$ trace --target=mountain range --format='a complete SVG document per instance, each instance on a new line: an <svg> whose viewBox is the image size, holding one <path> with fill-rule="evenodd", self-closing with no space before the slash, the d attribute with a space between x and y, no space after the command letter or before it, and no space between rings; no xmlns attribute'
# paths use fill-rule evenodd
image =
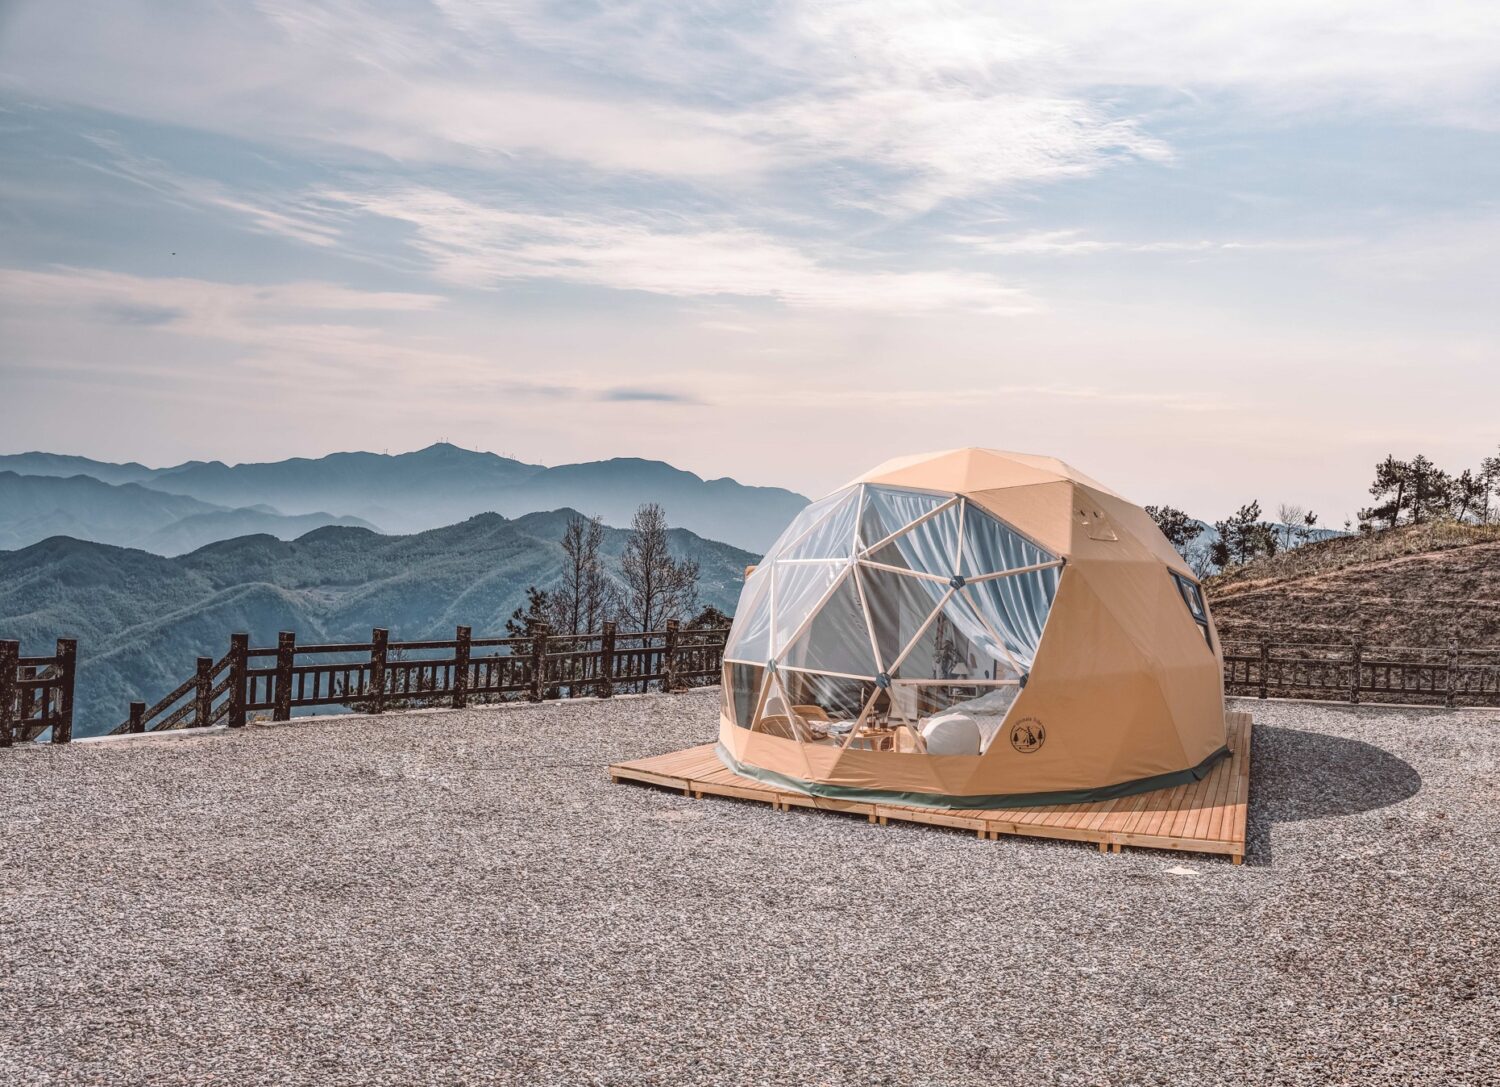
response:
<svg viewBox="0 0 1500 1087"><path fill-rule="evenodd" d="M763 552L808 499L781 488L747 486L727 478L707 480L659 461L624 458L547 467L440 443L417 451L393 455L359 452L249 464L191 461L165 469L38 452L0 456L0 473L13 473L0 488L0 546L19 547L54 534L142 548L165 556L252 531L291 539L320 524L352 524L392 533L411 533L452 524L481 512L495 512L510 517L568 506L602 518L608 525L626 526L642 502L661 503L673 525L753 551ZM161 496L194 500L200 505L166 501ZM79 482L80 478L111 488L108 492Z"/></svg>
<svg viewBox="0 0 1500 1087"><path fill-rule="evenodd" d="M302 642L361 641L375 625L390 628L394 641L450 637L456 624L472 625L477 635L503 634L505 621L524 602L528 585L547 587L558 581L564 560L559 540L572 511L565 509L510 520L489 512L443 528L410 535L382 535L365 528L328 526L287 542L262 533L219 542L176 557L67 538L52 538L18 551L0 553L0 632L21 640L24 652L48 652L55 637L79 638L76 734L97 734L120 722L131 699L155 700L190 674L196 655L222 656L231 632L248 631L254 645L274 644L278 630L294 630ZM700 563L700 602L733 613L745 570L757 555L676 528L669 534L673 554ZM607 572L617 577L627 532L608 528L602 548Z"/></svg>
<svg viewBox="0 0 1500 1087"><path fill-rule="evenodd" d="M268 505L233 508L149 488L134 482L112 484L89 476L47 477L0 470L0 550L15 550L54 536L135 547L165 556L184 553L218 540L263 532L287 540L328 525L371 528L375 527L357 517L337 517L321 511L287 517Z"/></svg>

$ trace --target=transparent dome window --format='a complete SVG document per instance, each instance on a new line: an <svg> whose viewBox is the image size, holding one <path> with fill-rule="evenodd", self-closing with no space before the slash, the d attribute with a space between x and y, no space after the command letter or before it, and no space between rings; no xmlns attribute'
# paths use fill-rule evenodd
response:
<svg viewBox="0 0 1500 1087"><path fill-rule="evenodd" d="M861 483L804 508L747 580L726 650L725 710L738 726L803 743L882 751L927 752L930 727L939 717L969 717L977 727L976 755L992 741L1032 665L1059 581L1063 561L963 497Z"/></svg>

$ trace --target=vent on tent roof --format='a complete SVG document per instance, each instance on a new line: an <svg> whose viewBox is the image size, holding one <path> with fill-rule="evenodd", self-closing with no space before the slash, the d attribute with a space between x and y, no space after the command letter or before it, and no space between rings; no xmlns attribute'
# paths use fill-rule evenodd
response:
<svg viewBox="0 0 1500 1087"><path fill-rule="evenodd" d="M1089 539L1106 542L1118 542L1118 536L1111 526L1107 514L1093 505L1086 504L1074 506L1074 519L1084 529Z"/></svg>

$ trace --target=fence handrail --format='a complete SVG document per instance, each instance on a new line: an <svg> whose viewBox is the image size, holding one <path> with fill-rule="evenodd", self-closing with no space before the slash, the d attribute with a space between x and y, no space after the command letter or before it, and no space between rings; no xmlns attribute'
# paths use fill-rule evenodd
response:
<svg viewBox="0 0 1500 1087"><path fill-rule="evenodd" d="M1487 648L1461 649L1456 640L1443 647L1368 646L1359 641L1333 644L1280 643L1256 642L1254 652L1226 652L1223 656L1226 691L1249 690L1264 699L1274 692L1279 696L1292 697L1338 692L1344 700L1357 705L1367 698L1389 702L1422 703L1453 707L1459 705L1500 705L1500 658L1484 661L1473 658L1495 653ZM1426 659L1400 659L1401 652L1424 654ZM1236 641L1237 650L1247 644ZM1313 650L1335 650L1315 654Z"/></svg>
<svg viewBox="0 0 1500 1087"><path fill-rule="evenodd" d="M725 628L687 629L672 621L660 630L620 632L610 623L599 631L553 635L544 625L528 637L475 638L468 627L458 626L453 639L390 640L387 629L375 628L368 642L297 645L295 632L282 632L275 647L250 647L248 634L232 635L228 652L218 659L199 657L194 674L153 704L131 702L128 715L110 734L134 733L220 724L241 728L254 713L268 712L274 720L289 720L294 709L343 705L374 714L398 707L444 704L461 709L475 699L542 699L590 694L608 698L619 690L680 689L692 680L718 679L728 632ZM1367 699L1455 705L1500 705L1500 647L1411 646L1230 640L1223 649L1224 690L1267 697L1337 696L1356 705ZM31 740L50 730L55 743L71 742L77 657L75 641L60 638L54 656L21 657L19 642L0 639L0 747ZM409 653L442 653L436 657L405 657ZM1426 659L1401 659L1401 653L1421 654ZM504 653L474 652L502 648Z"/></svg>
<svg viewBox="0 0 1500 1087"><path fill-rule="evenodd" d="M457 626L453 639L390 640L387 629L375 628L368 642L297 644L295 632L282 632L275 646L251 647L248 634L233 634L228 651L217 660L199 656L195 673L153 704L131 701L127 717L110 731L111 735L203 727L214 724L242 727L253 713L269 711L273 720L289 720L294 709L344 705L377 714L390 708L443 703L460 709L476 698L525 698L533 700L589 694L610 698L617 690L682 689L688 681L719 677L727 628L684 630L676 620L659 630L619 632L612 622L597 631L554 635L544 626L527 636L475 638L468 626ZM52 727L54 742L70 742L74 658L60 641L56 658L20 657L17 642L0 641L0 743L33 739ZM57 678L37 679L35 669L56 666Z"/></svg>
<svg viewBox="0 0 1500 1087"><path fill-rule="evenodd" d="M19 641L0 639L0 747L10 747L18 739L24 742L50 729L56 742L69 743L72 731L77 653L77 641L73 639L56 639L54 654L49 657L21 656Z"/></svg>

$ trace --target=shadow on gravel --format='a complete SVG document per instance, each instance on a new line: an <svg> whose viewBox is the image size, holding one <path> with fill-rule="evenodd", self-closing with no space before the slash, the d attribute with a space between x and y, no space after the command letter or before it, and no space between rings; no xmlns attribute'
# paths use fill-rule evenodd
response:
<svg viewBox="0 0 1500 1087"><path fill-rule="evenodd" d="M1387 751L1364 742L1320 733L1256 724L1253 735L1250 804L1247 832L1246 864L1268 867L1272 862L1272 829L1275 825L1362 813L1391 805L1414 796L1421 788L1422 778L1410 764Z"/></svg>

